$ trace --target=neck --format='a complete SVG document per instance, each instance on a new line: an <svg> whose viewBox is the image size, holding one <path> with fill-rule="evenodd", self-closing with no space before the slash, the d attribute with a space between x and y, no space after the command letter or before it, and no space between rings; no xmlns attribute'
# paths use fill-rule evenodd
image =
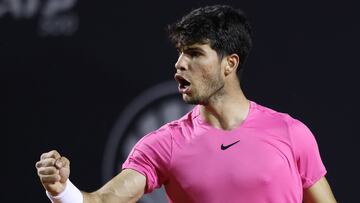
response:
<svg viewBox="0 0 360 203"><path fill-rule="evenodd" d="M249 109L250 104L249 102L243 93L240 87L238 89L226 93L219 98L215 99L211 101L206 105L202 105L200 108L200 114L205 121L209 123L216 128L227 130L231 130L241 125L247 116Z"/></svg>

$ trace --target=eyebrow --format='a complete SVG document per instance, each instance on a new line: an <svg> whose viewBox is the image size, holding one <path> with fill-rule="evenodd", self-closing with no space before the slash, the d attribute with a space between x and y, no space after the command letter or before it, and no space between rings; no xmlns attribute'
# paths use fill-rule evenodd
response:
<svg viewBox="0 0 360 203"><path fill-rule="evenodd" d="M205 53L204 50L198 47L188 47L181 50L185 52L188 51L194 51L202 53Z"/></svg>

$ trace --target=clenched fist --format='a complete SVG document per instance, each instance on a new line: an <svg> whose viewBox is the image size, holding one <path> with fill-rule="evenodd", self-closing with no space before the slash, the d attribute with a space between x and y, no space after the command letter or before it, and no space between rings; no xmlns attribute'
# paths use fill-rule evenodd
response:
<svg viewBox="0 0 360 203"><path fill-rule="evenodd" d="M52 151L42 154L39 161L36 163L37 173L43 186L51 195L55 196L59 194L65 190L66 182L69 177L70 173L70 162L66 157L62 157L56 150L52 150Z"/></svg>

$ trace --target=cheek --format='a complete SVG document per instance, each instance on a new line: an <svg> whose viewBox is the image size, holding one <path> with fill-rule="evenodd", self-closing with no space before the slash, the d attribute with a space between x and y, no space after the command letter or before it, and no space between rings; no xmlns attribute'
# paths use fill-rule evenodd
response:
<svg viewBox="0 0 360 203"><path fill-rule="evenodd" d="M211 85L212 77L212 76L211 72L210 72L206 70L199 70L196 74L196 81L195 79L196 84L200 85L201 86L207 86Z"/></svg>
<svg viewBox="0 0 360 203"><path fill-rule="evenodd" d="M217 87L221 79L217 72L202 71L201 74L202 75L195 80L195 85L198 92L202 94L207 94L212 91L213 88Z"/></svg>
<svg viewBox="0 0 360 203"><path fill-rule="evenodd" d="M190 74L193 79L193 83L198 87L202 86L206 86L208 88L209 84L211 86L213 82L215 82L221 79L221 67L219 66L214 66L215 62L211 63L206 62L202 61L197 61L192 64L191 68L191 72Z"/></svg>
<svg viewBox="0 0 360 203"><path fill-rule="evenodd" d="M199 77L206 78L210 78L213 73L213 67L209 66L211 65L205 64L197 64L197 66L195 66L194 70L194 74Z"/></svg>

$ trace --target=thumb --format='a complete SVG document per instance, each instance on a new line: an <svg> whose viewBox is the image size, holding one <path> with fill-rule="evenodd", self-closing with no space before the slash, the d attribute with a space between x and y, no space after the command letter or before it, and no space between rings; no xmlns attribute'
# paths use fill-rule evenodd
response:
<svg viewBox="0 0 360 203"><path fill-rule="evenodd" d="M60 177L60 182L64 184L69 177L70 173L70 162L66 157L62 157L58 159L57 159L55 163L56 168L58 168Z"/></svg>

